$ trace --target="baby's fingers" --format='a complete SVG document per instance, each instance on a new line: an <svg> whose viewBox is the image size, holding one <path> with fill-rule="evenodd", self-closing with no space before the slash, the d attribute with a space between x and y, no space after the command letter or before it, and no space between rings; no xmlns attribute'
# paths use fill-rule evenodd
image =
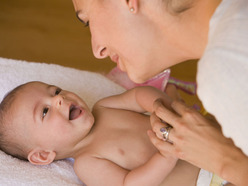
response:
<svg viewBox="0 0 248 186"><path fill-rule="evenodd" d="M166 87L165 93L171 98L174 100L176 100L183 101L183 100L180 95L178 91L177 90L176 86L172 84L168 84Z"/></svg>

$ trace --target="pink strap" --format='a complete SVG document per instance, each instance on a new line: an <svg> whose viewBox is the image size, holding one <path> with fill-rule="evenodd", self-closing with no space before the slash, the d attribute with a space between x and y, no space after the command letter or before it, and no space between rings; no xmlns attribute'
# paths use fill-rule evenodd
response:
<svg viewBox="0 0 248 186"><path fill-rule="evenodd" d="M170 73L170 69L166 70L154 77L148 80L144 83L138 84L139 83L135 83L131 80L129 78L127 74L119 69L120 68L114 67L107 75L107 77L113 81L127 89L130 89L139 86L152 86L161 90L164 91L166 86L169 79Z"/></svg>
<svg viewBox="0 0 248 186"><path fill-rule="evenodd" d="M106 76L113 81L127 89L130 89L139 86L152 86L159 89L159 90L164 91L167 84L168 83L174 84L176 87L190 94L196 94L196 83L192 82L188 82L184 81L171 77L170 76L170 69L168 69L164 71L152 78L148 80L144 83L139 84L135 83L131 80L129 78L126 72L121 71L118 67L116 67L112 69Z"/></svg>

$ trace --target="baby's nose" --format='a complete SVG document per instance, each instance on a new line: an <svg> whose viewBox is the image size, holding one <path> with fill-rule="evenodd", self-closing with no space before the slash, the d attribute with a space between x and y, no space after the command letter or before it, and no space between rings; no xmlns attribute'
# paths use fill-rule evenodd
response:
<svg viewBox="0 0 248 186"><path fill-rule="evenodd" d="M56 107L61 107L62 103L63 104L65 97L61 95L56 95L55 97L54 95L53 102L54 103Z"/></svg>

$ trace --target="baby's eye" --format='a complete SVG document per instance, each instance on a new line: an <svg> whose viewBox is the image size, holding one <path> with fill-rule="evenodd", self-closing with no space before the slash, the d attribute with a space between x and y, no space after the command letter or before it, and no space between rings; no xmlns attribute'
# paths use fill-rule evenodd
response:
<svg viewBox="0 0 248 186"><path fill-rule="evenodd" d="M58 95L62 90L63 89L57 88L56 87L55 94L56 95Z"/></svg>
<svg viewBox="0 0 248 186"><path fill-rule="evenodd" d="M47 107L43 109L42 115L42 119L44 119L49 110L49 108Z"/></svg>

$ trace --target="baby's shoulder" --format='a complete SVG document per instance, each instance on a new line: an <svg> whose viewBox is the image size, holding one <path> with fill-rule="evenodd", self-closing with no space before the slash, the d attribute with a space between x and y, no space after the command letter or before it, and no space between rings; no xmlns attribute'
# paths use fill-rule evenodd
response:
<svg viewBox="0 0 248 186"><path fill-rule="evenodd" d="M74 169L76 173L76 174L80 174L84 172L86 166L87 167L91 167L93 165L97 158L93 156L89 153L85 153L78 155L74 160Z"/></svg>
<svg viewBox="0 0 248 186"><path fill-rule="evenodd" d="M81 180L86 180L93 177L97 174L100 174L102 170L101 168L97 169L94 168L97 167L104 167L106 168L108 166L105 166L105 160L96 156L94 156L89 153L84 153L86 154L82 154L76 158L75 157L74 166L74 170L77 175L80 179Z"/></svg>
<svg viewBox="0 0 248 186"><path fill-rule="evenodd" d="M94 163L98 160L100 160L104 158L102 157L101 156L97 151L97 149L91 148L91 149L78 155L74 159L74 167L85 165L84 166L91 164L96 164Z"/></svg>
<svg viewBox="0 0 248 186"><path fill-rule="evenodd" d="M89 154L83 153L85 154L82 154L76 157L74 163L74 168L80 167L81 166L85 164L91 160L91 156Z"/></svg>

